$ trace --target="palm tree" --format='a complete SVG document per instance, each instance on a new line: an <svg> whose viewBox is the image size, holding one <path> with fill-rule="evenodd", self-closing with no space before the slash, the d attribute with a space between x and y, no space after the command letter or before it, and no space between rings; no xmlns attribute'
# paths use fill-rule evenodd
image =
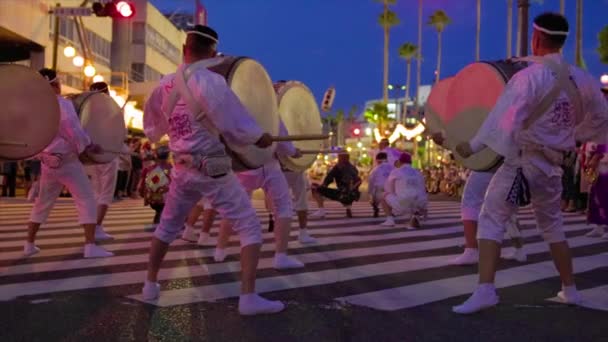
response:
<svg viewBox="0 0 608 342"><path fill-rule="evenodd" d="M376 124L376 126L380 132L381 135L384 135L384 131L385 125L390 119L388 115L389 114L388 107L385 103L380 102L376 102L369 108L367 108L364 114L364 117L368 122Z"/></svg>
<svg viewBox="0 0 608 342"><path fill-rule="evenodd" d="M428 25L432 26L436 29L438 36L438 53L437 60L436 79L436 83L440 78L441 65L442 47L442 34L446 26L451 23L451 20L446 13L442 10L436 10L429 18Z"/></svg>
<svg viewBox="0 0 608 342"><path fill-rule="evenodd" d="M418 53L418 47L413 44L408 42L403 44L399 49L399 56L405 60L407 65L406 84L405 90L404 113L407 113L407 103L409 99L411 68L411 64L412 60Z"/></svg>
<svg viewBox="0 0 608 342"><path fill-rule="evenodd" d="M576 5L576 34L575 57L575 64L583 69L585 65L582 54L582 27L583 5L583 0L577 0Z"/></svg>
<svg viewBox="0 0 608 342"><path fill-rule="evenodd" d="M388 85L389 63L389 37L390 29L395 26L399 24L399 20L395 12L389 10L388 6L385 1L385 9L380 15L378 20L379 24L383 27L384 33L384 59L383 82L383 102L388 104ZM396 0L392 0L393 4Z"/></svg>
<svg viewBox="0 0 608 342"><path fill-rule="evenodd" d="M422 14L423 4L422 0L419 0L418 7L418 44L417 49L418 47L417 62L417 72L416 91L415 110L418 114L418 107L419 91L421 84L421 77L422 55L422 27L423 18Z"/></svg>
<svg viewBox="0 0 608 342"><path fill-rule="evenodd" d="M512 50L512 40L513 26L512 28L513 22L513 0L507 0L507 58L511 58L513 57Z"/></svg>
<svg viewBox="0 0 608 342"><path fill-rule="evenodd" d="M480 41L481 21L481 0L477 0L477 16L476 37L476 55L475 60L478 61L480 60Z"/></svg>

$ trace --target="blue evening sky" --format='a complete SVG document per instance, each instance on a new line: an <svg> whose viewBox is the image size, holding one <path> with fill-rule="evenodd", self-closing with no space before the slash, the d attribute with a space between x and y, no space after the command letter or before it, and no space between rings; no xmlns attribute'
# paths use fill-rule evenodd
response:
<svg viewBox="0 0 608 342"><path fill-rule="evenodd" d="M250 56L260 61L268 71L273 80L300 80L311 88L319 101L330 84L336 87L335 109L358 105L360 110L366 100L380 98L382 94L383 33L376 21L383 7L372 0L202 0L209 13L209 25L218 31L220 38L220 50L226 54ZM425 21L434 10L444 9L454 22L445 29L442 62L442 76L454 75L464 66L474 60L476 13L476 0L424 0L423 14ZM489 61L506 58L506 0L482 0L481 58ZM405 63L397 55L398 46L406 42L417 43L417 0L398 0L393 8L402 22L390 32L390 84L404 84L406 75ZM601 64L596 52L597 34L604 25L608 25L608 0L584 0L583 40L585 60L589 70L598 77L608 71L608 65ZM434 29L425 25L423 29L423 50L422 78L423 84L432 82L436 64L437 38ZM151 0L163 12L175 10L194 11L194 0ZM574 57L575 0L566 0L566 10L572 32L565 49L565 56L572 62ZM559 0L544 0L544 4L533 4L530 10L530 19L544 10L559 11ZM412 68L412 89L415 85L415 62ZM516 28L516 10L514 10L514 31Z"/></svg>

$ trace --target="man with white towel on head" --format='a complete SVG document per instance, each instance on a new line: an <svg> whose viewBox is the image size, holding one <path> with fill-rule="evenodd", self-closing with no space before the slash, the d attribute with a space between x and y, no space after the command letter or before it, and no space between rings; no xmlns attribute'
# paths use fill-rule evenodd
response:
<svg viewBox="0 0 608 342"><path fill-rule="evenodd" d="M488 187L479 219L479 227L477 235L479 242L479 282L471 297L461 305L453 307L453 311L460 314L469 314L497 305L499 301L494 284L494 280L500 254L500 247L505 231L505 224L518 208L531 202L538 228L549 247L561 281L561 290L557 295L564 303L577 304L581 299L575 285L571 254L563 228L563 218L560 210L562 185L561 180L564 153L575 150L576 141L597 141L604 138L608 129L608 107L600 91L596 80L588 73L567 63L560 53L568 34L569 28L566 18L557 13L543 13L535 18L533 26L532 49L534 57L526 59L534 63L513 76L477 134L471 141L460 143L456 149L465 158L481 150L487 146L506 158L494 175Z"/></svg>

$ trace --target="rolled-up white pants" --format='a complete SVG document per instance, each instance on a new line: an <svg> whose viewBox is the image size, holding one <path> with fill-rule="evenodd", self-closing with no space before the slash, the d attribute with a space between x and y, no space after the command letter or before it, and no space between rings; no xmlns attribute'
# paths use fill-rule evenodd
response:
<svg viewBox="0 0 608 342"><path fill-rule="evenodd" d="M292 194L293 206L296 211L308 211L308 202L307 198L310 187L307 177L305 173L301 171L299 172L285 171L284 174L288 185L291 190Z"/></svg>
<svg viewBox="0 0 608 342"><path fill-rule="evenodd" d="M114 159L111 163L89 165L85 166L86 173L90 176L91 184L95 195L96 201L98 205L104 205L108 206L112 203L116 186L118 167L118 160Z"/></svg>
<svg viewBox="0 0 608 342"><path fill-rule="evenodd" d="M562 190L561 175L557 173L548 175L527 159L522 161L516 160L506 160L496 172L489 185L481 211L478 223L478 229L477 238L502 242L505 230L508 224L517 211L517 206L510 204L506 200L515 178L518 166L523 164L523 173L528 182L530 189L532 206L536 220L537 226L543 237L549 243L557 243L565 240L565 235L562 228L563 220L560 209L561 195Z"/></svg>
<svg viewBox="0 0 608 342"><path fill-rule="evenodd" d="M176 164L172 171L172 179L165 203L160 222L154 233L155 237L166 243L170 243L175 240L191 210L202 197L206 198L223 219L227 219L233 230L237 232L240 238L241 247L262 243L261 227L255 211L247 194L239 183L236 177L232 172L220 178L212 178L195 169Z"/></svg>
<svg viewBox="0 0 608 342"><path fill-rule="evenodd" d="M284 174L281 169L280 164L277 160L274 160L255 170L238 173L238 178L247 193L251 196L252 192L261 188L270 199L273 215L279 218L291 218L293 215L292 205L287 182Z"/></svg>
<svg viewBox="0 0 608 342"><path fill-rule="evenodd" d="M386 193L384 196L385 202L389 205L394 216L412 216L418 213L425 211L427 206L427 201L425 197L421 196L414 195L407 198L401 198L394 194L390 193Z"/></svg>
<svg viewBox="0 0 608 342"><path fill-rule="evenodd" d="M75 156L73 159L64 161L60 167L55 169L50 168L43 164L41 168L40 191L30 214L30 221L36 223L44 223L48 217L54 205L64 186L67 187L73 198L77 208L79 224L96 224L96 205L95 196L90 183L83 166Z"/></svg>

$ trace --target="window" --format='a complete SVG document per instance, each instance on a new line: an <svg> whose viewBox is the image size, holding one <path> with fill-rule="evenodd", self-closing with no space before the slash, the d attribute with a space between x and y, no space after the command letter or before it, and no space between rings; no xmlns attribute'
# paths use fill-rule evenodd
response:
<svg viewBox="0 0 608 342"><path fill-rule="evenodd" d="M148 25L146 25L145 35L146 37L146 42L149 46L157 51L176 64L180 64L181 60L181 53L179 49L159 33L155 29Z"/></svg>
<svg viewBox="0 0 608 342"><path fill-rule="evenodd" d="M132 37L132 42L135 44L143 44L145 43L146 35L146 24L144 23L138 22L134 22L132 28L133 26Z"/></svg>

